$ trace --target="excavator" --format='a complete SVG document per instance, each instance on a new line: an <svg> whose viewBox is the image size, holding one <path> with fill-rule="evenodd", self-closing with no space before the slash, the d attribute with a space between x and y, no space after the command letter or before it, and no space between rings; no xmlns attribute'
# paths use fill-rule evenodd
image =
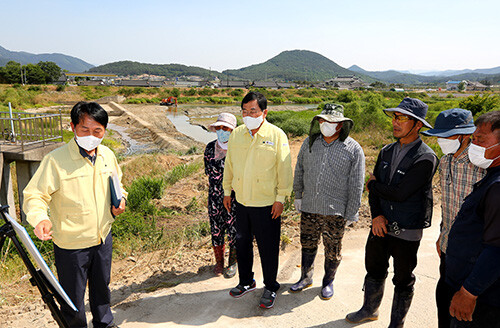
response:
<svg viewBox="0 0 500 328"><path fill-rule="evenodd" d="M169 97L161 100L160 105L165 106L173 106L177 107L177 98L172 96Z"/></svg>

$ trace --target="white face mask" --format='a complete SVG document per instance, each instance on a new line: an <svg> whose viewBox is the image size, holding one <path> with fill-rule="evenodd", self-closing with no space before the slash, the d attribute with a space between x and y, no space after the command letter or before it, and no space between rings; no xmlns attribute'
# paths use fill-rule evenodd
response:
<svg viewBox="0 0 500 328"><path fill-rule="evenodd" d="M80 137L76 135L76 132L75 135L76 141L79 146L87 151L91 151L95 149L102 142L103 138L98 138L92 135Z"/></svg>
<svg viewBox="0 0 500 328"><path fill-rule="evenodd" d="M320 123L320 130L322 134L326 137L330 137L334 135L337 131L336 131L338 124L339 123L322 122L324 123Z"/></svg>
<svg viewBox="0 0 500 328"><path fill-rule="evenodd" d="M472 164L484 169L488 168L492 163L494 161L500 157L500 155L493 159L486 159L485 156L485 151L498 145L498 143L494 145L487 148L476 145L472 143L471 143L469 147L468 154L470 160Z"/></svg>
<svg viewBox="0 0 500 328"><path fill-rule="evenodd" d="M458 138L456 139L437 138L437 142L441 148L443 153L446 155L447 154L454 154L459 149L461 144Z"/></svg>
<svg viewBox="0 0 500 328"><path fill-rule="evenodd" d="M264 119L262 114L261 116L260 116L256 118L249 116L245 116L243 117L243 121L245 125L249 130L253 130L259 128L263 121Z"/></svg>

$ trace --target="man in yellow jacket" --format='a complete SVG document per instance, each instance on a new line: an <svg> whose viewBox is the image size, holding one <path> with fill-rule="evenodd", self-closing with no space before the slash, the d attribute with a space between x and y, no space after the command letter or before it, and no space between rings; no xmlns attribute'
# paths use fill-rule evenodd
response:
<svg viewBox="0 0 500 328"><path fill-rule="evenodd" d="M239 284L230 291L230 295L237 298L255 289L256 285L252 272L253 260L253 246L252 242L255 235L260 255L265 287L264 292L260 300L260 308L272 308L276 297L276 293L280 286L276 279L278 268L281 219L285 198L291 193L293 180L289 145L286 134L279 128L264 120L267 114L267 100L263 95L257 92L250 92L242 100L242 113L244 125L239 126L231 133L228 143L223 180L224 198L224 206L229 211L231 207L231 191L234 190L236 199L236 243L239 278Z"/></svg>
<svg viewBox="0 0 500 328"><path fill-rule="evenodd" d="M111 192L109 177L115 175L121 180L121 171L114 154L109 148L100 144L104 136L108 120L107 112L97 103L78 102L71 110L71 126L75 136L70 142L45 156L35 174L24 190L24 200L23 207L29 223L34 227L36 236L42 240L53 239L55 260L59 282L79 311L75 312L68 307L62 304L62 312L70 327L87 327L84 299L87 282L89 286L89 298L93 321L93 327L99 328L118 327L114 324L110 306L110 292L109 287L112 257L112 246L111 227L114 217L125 211L125 198L122 198L118 208L111 205ZM120 184L121 193L126 197L126 193Z"/></svg>

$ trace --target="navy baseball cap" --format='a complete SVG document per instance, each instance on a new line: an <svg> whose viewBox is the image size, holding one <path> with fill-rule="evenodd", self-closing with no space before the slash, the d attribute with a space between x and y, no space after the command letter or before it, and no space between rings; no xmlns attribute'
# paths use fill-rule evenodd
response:
<svg viewBox="0 0 500 328"><path fill-rule="evenodd" d="M471 111L459 108L454 108L443 111L439 114L436 119L434 128L421 133L427 136L432 136L446 138L455 135L463 134L466 135L472 134L476 129L473 120L473 116Z"/></svg>
<svg viewBox="0 0 500 328"><path fill-rule="evenodd" d="M407 115L416 119L420 121L427 127L432 129L432 127L425 119L428 109L428 105L422 101L418 99L412 98L407 97L401 101L401 102L396 108L392 108L384 109L384 112L398 112L402 114Z"/></svg>

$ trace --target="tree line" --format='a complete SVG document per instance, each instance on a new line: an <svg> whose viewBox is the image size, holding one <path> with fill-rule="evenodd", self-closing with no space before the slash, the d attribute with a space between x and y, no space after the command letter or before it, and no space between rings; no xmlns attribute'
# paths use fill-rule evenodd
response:
<svg viewBox="0 0 500 328"><path fill-rule="evenodd" d="M4 67L0 67L0 83L13 84L48 84L58 80L63 70L55 63L50 61L41 61L36 64L31 63L24 65L14 61L9 61Z"/></svg>
<svg viewBox="0 0 500 328"><path fill-rule="evenodd" d="M151 64L128 61L120 61L118 62L110 63L95 67L88 70L90 72L109 73L116 74L121 76L147 74L169 77L187 76L192 75L206 77L210 77L214 75L220 75L220 73L202 68L177 64Z"/></svg>

